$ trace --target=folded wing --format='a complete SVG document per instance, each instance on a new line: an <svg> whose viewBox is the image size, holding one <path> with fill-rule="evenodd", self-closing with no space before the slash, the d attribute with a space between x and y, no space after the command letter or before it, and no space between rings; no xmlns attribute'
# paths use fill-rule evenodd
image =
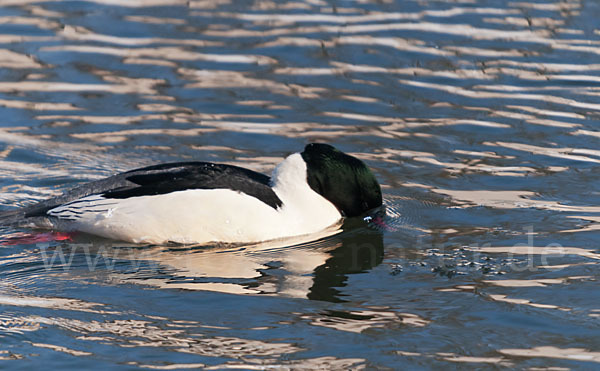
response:
<svg viewBox="0 0 600 371"><path fill-rule="evenodd" d="M62 195L23 209L6 213L7 219L55 216L54 217L73 218L87 206L98 205L107 205L113 200L135 197L158 195L193 189L229 189L249 195L276 209L283 204L270 187L270 178L263 174L235 166L202 162L181 162L146 167L122 173L77 187Z"/></svg>

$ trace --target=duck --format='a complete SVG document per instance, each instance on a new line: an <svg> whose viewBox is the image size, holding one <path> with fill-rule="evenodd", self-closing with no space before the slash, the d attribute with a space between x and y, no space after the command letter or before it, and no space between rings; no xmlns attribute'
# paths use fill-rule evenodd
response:
<svg viewBox="0 0 600 371"><path fill-rule="evenodd" d="M382 208L381 187L373 173L364 162L326 143L310 143L300 152L289 155L278 165L270 176L237 166L200 161L168 163L140 168L124 172L74 188L61 195L21 209L0 215L0 220L19 220L21 225L65 232L81 232L110 239L140 244L167 244L251 243L312 234L340 224L344 219L367 215L370 211Z"/></svg>

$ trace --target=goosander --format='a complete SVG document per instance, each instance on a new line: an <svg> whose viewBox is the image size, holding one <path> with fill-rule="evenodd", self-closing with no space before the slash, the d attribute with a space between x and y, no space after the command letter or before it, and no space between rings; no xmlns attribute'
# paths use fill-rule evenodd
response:
<svg viewBox="0 0 600 371"><path fill-rule="evenodd" d="M204 162L185 162L161 164L128 171L74 188L62 195L4 215L0 219L18 219L33 227L49 228L60 231L79 231L115 240L149 244L162 244L172 242L186 244L257 242L318 232L337 224L345 217L355 217L382 206L382 196L380 186L372 172L361 160L340 151L328 144L310 143L301 152L289 155L273 171L272 177L237 166Z"/></svg>

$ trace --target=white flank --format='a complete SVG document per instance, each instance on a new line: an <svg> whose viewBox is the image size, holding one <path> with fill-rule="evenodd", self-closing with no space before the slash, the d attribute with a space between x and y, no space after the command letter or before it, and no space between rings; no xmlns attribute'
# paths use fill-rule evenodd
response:
<svg viewBox="0 0 600 371"><path fill-rule="evenodd" d="M76 230L109 238L133 242L158 244L170 241L180 243L237 242L257 242L318 232L338 222L342 217L334 205L311 189L306 180L306 165L300 154L296 153L285 159L275 170L273 176L273 189L284 204L276 210L253 196L227 189L193 189L158 195L134 197L122 199L106 199L98 195L84 197L48 211L57 229Z"/></svg>

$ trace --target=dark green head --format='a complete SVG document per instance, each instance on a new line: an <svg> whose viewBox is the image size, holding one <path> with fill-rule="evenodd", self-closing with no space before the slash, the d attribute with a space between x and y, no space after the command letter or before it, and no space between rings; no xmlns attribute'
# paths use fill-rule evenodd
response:
<svg viewBox="0 0 600 371"><path fill-rule="evenodd" d="M301 155L307 165L307 180L310 187L315 191L333 203L343 216L350 217L359 216L370 210L382 206L382 196L380 186L372 172L361 160L346 154L327 144L313 143L307 145Z"/></svg>

